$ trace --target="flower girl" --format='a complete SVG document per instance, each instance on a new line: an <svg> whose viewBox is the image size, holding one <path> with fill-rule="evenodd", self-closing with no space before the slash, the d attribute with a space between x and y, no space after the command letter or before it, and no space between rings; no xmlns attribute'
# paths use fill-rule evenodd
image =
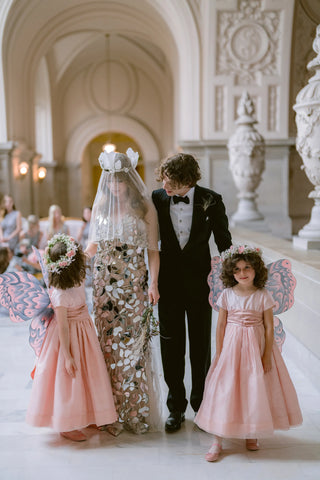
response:
<svg viewBox="0 0 320 480"><path fill-rule="evenodd" d="M31 425L42 427L50 427L60 432L62 436L74 441L82 441L87 439L81 429L91 424L102 425L114 422L117 418L109 376L91 318L86 307L84 282L86 269L86 257L81 247L70 237L64 234L57 234L49 242L45 254L45 261L49 276L50 298L55 313L47 329L36 368L29 407L26 420Z"/></svg>
<svg viewBox="0 0 320 480"><path fill-rule="evenodd" d="M302 417L295 390L280 352L274 340L273 313L274 302L269 292L264 288L267 281L268 271L261 257L261 251L257 248L242 245L232 247L221 255L223 261L221 279L225 287L217 302L220 308L216 332L216 354L207 376L203 400L194 422L201 428L214 435L213 443L205 457L208 462L217 461L222 448L222 437L227 438L237 437L245 439L247 450L259 450L258 439L279 429L284 430L302 423Z"/></svg>

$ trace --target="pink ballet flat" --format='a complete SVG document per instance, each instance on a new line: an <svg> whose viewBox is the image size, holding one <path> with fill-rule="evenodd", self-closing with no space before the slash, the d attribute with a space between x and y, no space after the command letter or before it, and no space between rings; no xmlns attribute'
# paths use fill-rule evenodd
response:
<svg viewBox="0 0 320 480"><path fill-rule="evenodd" d="M81 442L87 440L87 438L82 432L78 430L73 430L75 431L64 432L60 432L60 435L65 438L76 442Z"/></svg>
<svg viewBox="0 0 320 480"><path fill-rule="evenodd" d="M213 443L209 450L205 456L205 459L209 462L215 462L218 458L222 449L220 444L218 443Z"/></svg>
<svg viewBox="0 0 320 480"><path fill-rule="evenodd" d="M251 451L255 451L259 450L259 446L258 441L257 439L247 439L246 442L246 446L247 450Z"/></svg>

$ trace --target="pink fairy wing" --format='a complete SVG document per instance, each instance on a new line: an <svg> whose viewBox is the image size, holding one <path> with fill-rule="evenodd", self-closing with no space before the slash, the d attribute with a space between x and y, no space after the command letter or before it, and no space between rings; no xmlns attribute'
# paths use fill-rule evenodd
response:
<svg viewBox="0 0 320 480"><path fill-rule="evenodd" d="M283 325L281 321L278 317L275 316L274 319L274 339L281 353L282 349L282 346L285 340L286 336L285 332L283 328Z"/></svg>
<svg viewBox="0 0 320 480"><path fill-rule="evenodd" d="M208 282L210 289L209 298L209 302L212 307L217 311L220 309L217 307L216 303L218 299L224 288L222 282L220 278L221 268L221 260L219 256L214 256L211 261L211 270L208 277Z"/></svg>
<svg viewBox="0 0 320 480"><path fill-rule="evenodd" d="M9 315L12 322L20 322L32 320L30 327L30 344L37 355L39 354L46 329L53 315L53 311L50 305L50 299L48 293L34 276L26 272L13 272L0 275L0 304L9 310Z"/></svg>
<svg viewBox="0 0 320 480"><path fill-rule="evenodd" d="M47 269L43 260L43 257L41 251L36 248L37 247L32 246L33 251L37 258L40 265L43 277L43 279L47 287L48 288L49 288L49 284L48 273Z"/></svg>
<svg viewBox="0 0 320 480"><path fill-rule="evenodd" d="M266 287L271 294L275 303L274 314L276 315L284 312L291 308L294 302L294 290L296 286L296 280L291 270L291 264L289 260L285 259L281 259L268 265L267 266L269 273Z"/></svg>
<svg viewBox="0 0 320 480"><path fill-rule="evenodd" d="M34 276L26 272L13 272L0 275L0 304L9 310L10 319L14 322L21 322L29 320L47 308L50 302L49 296L45 290Z"/></svg>
<svg viewBox="0 0 320 480"><path fill-rule="evenodd" d="M39 356L44 338L45 338L47 328L53 316L53 311L51 308L47 308L45 311L33 318L30 324L29 331L29 342L34 351L37 357Z"/></svg>

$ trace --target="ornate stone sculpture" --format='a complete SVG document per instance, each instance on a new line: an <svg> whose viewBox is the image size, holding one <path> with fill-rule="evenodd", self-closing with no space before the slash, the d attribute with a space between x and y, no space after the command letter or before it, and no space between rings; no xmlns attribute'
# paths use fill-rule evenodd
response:
<svg viewBox="0 0 320 480"><path fill-rule="evenodd" d="M307 66L308 70L315 69L315 75L309 79L308 83L298 94L296 98L296 103L293 108L296 112L297 137L296 142L296 148L303 161L302 167L311 183L315 186L314 190L310 192L309 197L314 199L315 204L312 209L310 222L299 231L298 236L294 238L294 245L304 248L320 248L320 25L318 25L316 31L316 36L313 43L313 48L317 55Z"/></svg>
<svg viewBox="0 0 320 480"><path fill-rule="evenodd" d="M257 195L255 192L259 185L261 180L261 176L265 167L265 162L264 158L265 152L265 148L264 139L255 128L254 124L258 122L253 118L254 110L254 106L250 95L246 91L242 94L237 111L239 117L236 122L238 126L235 133L231 137L228 144L230 162L229 167L233 176L234 181L239 192L238 196L239 200L238 208L231 219L231 223L242 223L255 221L263 219L263 215L257 210L256 199Z"/></svg>
<svg viewBox="0 0 320 480"><path fill-rule="evenodd" d="M261 0L241 0L237 2L225 2L219 9L217 13L217 75L229 75L233 73L235 85L258 85L258 75L279 75L279 55L281 27L281 13L280 9L263 8ZM227 3L233 4L233 8L224 8Z"/></svg>

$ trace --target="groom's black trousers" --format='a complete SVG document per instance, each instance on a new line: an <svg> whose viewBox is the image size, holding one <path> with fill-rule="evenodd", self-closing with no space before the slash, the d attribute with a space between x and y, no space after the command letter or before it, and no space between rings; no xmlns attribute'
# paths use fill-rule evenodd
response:
<svg viewBox="0 0 320 480"><path fill-rule="evenodd" d="M169 389L167 403L169 411L175 411L184 412L187 405L186 393L184 384L186 339L186 313L187 317L192 384L190 402L193 409L197 413L202 400L205 380L211 361L211 324L212 312L208 300L207 285L201 298L190 298L186 291L172 295L164 294L160 297L159 310L162 360L165 380Z"/></svg>

